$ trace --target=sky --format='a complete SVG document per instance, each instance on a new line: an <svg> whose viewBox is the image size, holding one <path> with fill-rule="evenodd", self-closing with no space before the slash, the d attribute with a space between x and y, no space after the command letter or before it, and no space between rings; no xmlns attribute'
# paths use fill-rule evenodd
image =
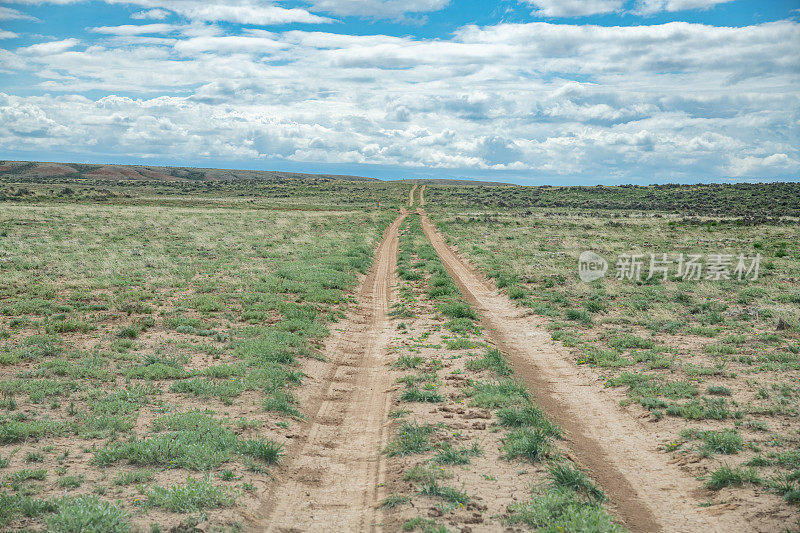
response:
<svg viewBox="0 0 800 533"><path fill-rule="evenodd" d="M0 3L0 159L234 168L351 174L389 179L430 178L480 179L524 184L673 183L800 180L800 0L284 0L104 0L18 0Z"/></svg>

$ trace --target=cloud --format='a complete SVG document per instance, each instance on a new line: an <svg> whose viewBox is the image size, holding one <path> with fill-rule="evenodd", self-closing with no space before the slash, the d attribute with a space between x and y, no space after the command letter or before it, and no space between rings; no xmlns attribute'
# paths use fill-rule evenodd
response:
<svg viewBox="0 0 800 533"><path fill-rule="evenodd" d="M270 4L263 5L257 2L236 4L220 3L189 3L164 1L163 5L191 20L210 21L208 22L225 21L243 24L264 25L275 25L293 23L302 23L317 24L334 22L329 18L315 15L304 9L296 8L287 9Z"/></svg>
<svg viewBox="0 0 800 533"><path fill-rule="evenodd" d="M98 33L114 35L125 36L149 34L171 33L181 27L169 24L146 24L144 25L128 25L112 26L94 27L89 30Z"/></svg>
<svg viewBox="0 0 800 533"><path fill-rule="evenodd" d="M532 14L543 17L577 17L611 13L622 10L623 0L520 0L537 8Z"/></svg>
<svg viewBox="0 0 800 533"><path fill-rule="evenodd" d="M402 19L407 13L425 13L438 11L445 8L451 0L311 0L313 10L330 13L340 16L354 16L381 19Z"/></svg>
<svg viewBox="0 0 800 533"><path fill-rule="evenodd" d="M665 11L668 12L674 12L688 10L706 10L711 9L717 5L730 2L734 0L637 0L633 13L641 15L650 15Z"/></svg>
<svg viewBox="0 0 800 533"><path fill-rule="evenodd" d="M765 157L753 156L749 155L744 157L732 157L728 169L732 176L743 177L766 177L774 175L776 172L796 172L800 171L800 161L794 159L783 153L776 153Z"/></svg>
<svg viewBox="0 0 800 533"><path fill-rule="evenodd" d="M0 39L7 39L19 37L16 33L8 31L2 30L0 30Z"/></svg>
<svg viewBox="0 0 800 533"><path fill-rule="evenodd" d="M6 7L0 6L0 20L37 20L36 18L26 14L18 10Z"/></svg>
<svg viewBox="0 0 800 533"><path fill-rule="evenodd" d="M196 37L176 43L174 47L176 51L189 55L210 51L222 53L235 53L239 52L248 53L258 53L262 55L268 52L287 47L286 44L267 37L229 36L224 36L220 37Z"/></svg>
<svg viewBox="0 0 800 533"><path fill-rule="evenodd" d="M42 56L55 55L66 51L80 43L79 39L71 38L62 40L39 43L23 48L18 49L19 52L27 55Z"/></svg>
<svg viewBox="0 0 800 533"><path fill-rule="evenodd" d="M168 39L135 31L108 31L109 36L81 50L76 40L0 52L0 68L39 78L27 96L0 99L0 109L18 125L0 128L0 145L11 151L40 149L172 159L177 152L194 161L271 159L284 161L371 164L399 167L516 171L523 175L662 179L729 176L791 176L800 158L798 131L800 61L794 53L800 40L800 24L788 21L734 28L683 23L622 27L536 23L462 27L447 39L233 28L194 20ZM120 95L89 99L80 94L97 94ZM32 123L31 132L21 132L25 119ZM17 116L11 107L28 110Z"/></svg>
<svg viewBox="0 0 800 533"><path fill-rule="evenodd" d="M154 20L162 20L169 16L170 12L164 9L157 8L155 9L143 10L132 14L130 18L137 20L145 20L149 19Z"/></svg>
<svg viewBox="0 0 800 533"><path fill-rule="evenodd" d="M271 1L257 0L216 0L208 2L202 2L195 0L103 0L109 4L136 5L147 9L133 14L131 18L164 18L168 12L174 12L192 21L219 22L228 22L257 25L275 25L295 23L317 24L335 22L330 18L316 15L303 8L284 8ZM17 2L29 4L71 4L82 0L16 0Z"/></svg>

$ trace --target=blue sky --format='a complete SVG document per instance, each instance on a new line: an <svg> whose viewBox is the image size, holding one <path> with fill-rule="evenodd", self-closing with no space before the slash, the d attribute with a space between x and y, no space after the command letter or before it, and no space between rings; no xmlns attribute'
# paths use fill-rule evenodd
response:
<svg viewBox="0 0 800 533"><path fill-rule="evenodd" d="M383 178L440 177L493 180L529 184L565 184L796 180L800 174L800 0L509 0L494 2L451 0L318 0L277 2L253 0L150 0L124 1L21 0L0 3L0 158L249 168L356 174Z"/></svg>

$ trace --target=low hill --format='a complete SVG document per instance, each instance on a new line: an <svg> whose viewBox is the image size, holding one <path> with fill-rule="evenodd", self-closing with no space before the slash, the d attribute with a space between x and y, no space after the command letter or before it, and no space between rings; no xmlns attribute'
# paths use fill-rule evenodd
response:
<svg viewBox="0 0 800 533"><path fill-rule="evenodd" d="M357 176L324 174L313 174L273 171L180 167L133 165L113 165L43 162L9 161L0 161L0 175L10 175L25 178L75 178L119 180L156 180L201 181L264 180L295 179L334 179L352 181L378 181L374 178Z"/></svg>

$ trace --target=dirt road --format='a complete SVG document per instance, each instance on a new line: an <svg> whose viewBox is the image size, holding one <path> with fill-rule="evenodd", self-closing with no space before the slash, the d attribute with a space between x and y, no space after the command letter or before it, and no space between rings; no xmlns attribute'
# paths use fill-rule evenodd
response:
<svg viewBox="0 0 800 533"><path fill-rule="evenodd" d="M363 282L358 295L358 307L326 343L326 365L312 386L313 395L305 401L308 417L287 456L286 463L277 474L278 479L260 519L251 529L260 531L290 532L321 531L380 531L381 488L383 482L382 453L387 437L387 422L394 376L385 366L385 348L391 336L388 317L390 293L394 280L398 241L398 229L406 214L401 214L386 231L368 275Z"/></svg>
<svg viewBox="0 0 800 533"><path fill-rule="evenodd" d="M423 184L420 189L419 194L419 198L420 206L424 208L425 202L424 195L424 191L426 187L427 186Z"/></svg>
<svg viewBox="0 0 800 533"><path fill-rule="evenodd" d="M535 316L527 316L506 297L500 294L474 269L454 253L434 227L422 209L417 209L421 216L424 232L468 301L481 316L484 325L535 395L537 403L566 431L568 445L577 460L587 468L593 477L609 495L613 512L633 531L705 532L716 531L743 531L749 529L740 516L727 514L712 517L699 505L703 499L698 490L700 483L668 461L668 456L658 448L659 442L651 438L642 424L619 407L617 398L604 391L603 387L580 376L570 354L563 348L553 343L542 319Z"/></svg>
<svg viewBox="0 0 800 533"><path fill-rule="evenodd" d="M414 184L411 189L409 193L409 207L413 207L414 201L414 194L418 184Z"/></svg>

